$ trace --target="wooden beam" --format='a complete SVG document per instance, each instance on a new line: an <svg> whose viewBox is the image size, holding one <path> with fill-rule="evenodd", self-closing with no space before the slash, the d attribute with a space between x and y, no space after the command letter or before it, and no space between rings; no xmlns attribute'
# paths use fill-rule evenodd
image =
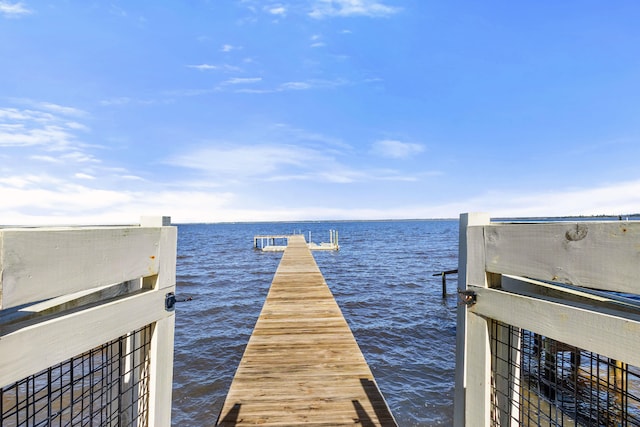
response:
<svg viewBox="0 0 640 427"><path fill-rule="evenodd" d="M174 315L174 312L167 312L164 305L166 291L149 291L91 308L50 319L2 336L0 340L0 386L5 386L124 335L139 328Z"/></svg>
<svg viewBox="0 0 640 427"><path fill-rule="evenodd" d="M558 341L596 353L612 359L619 360L634 366L640 366L640 340L629 338L640 336L640 320L625 318L624 312L619 316L597 312L581 307L549 301L543 299L520 295L495 289L470 286L477 294L477 303L468 310L478 316L493 319L543 335Z"/></svg>
<svg viewBox="0 0 640 427"><path fill-rule="evenodd" d="M640 294L640 259L638 245L640 238L640 222L607 221L609 222L578 222L519 224L495 224L485 227L486 257L486 271L501 274L508 274L575 285L583 287L636 294Z"/></svg>
<svg viewBox="0 0 640 427"><path fill-rule="evenodd" d="M107 227L109 228L9 229L0 230L0 239L3 250L0 254L0 267L2 271L2 305L1 310L98 287L125 282L129 280L158 274L160 266L158 240L170 238L171 228L123 227ZM171 268L167 264L162 268Z"/></svg>

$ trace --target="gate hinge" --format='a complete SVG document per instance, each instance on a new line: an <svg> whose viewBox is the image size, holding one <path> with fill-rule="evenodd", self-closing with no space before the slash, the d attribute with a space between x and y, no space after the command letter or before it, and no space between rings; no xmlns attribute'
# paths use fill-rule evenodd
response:
<svg viewBox="0 0 640 427"><path fill-rule="evenodd" d="M460 303L465 305L468 307L473 306L477 301L477 295L474 291L468 290L458 290L458 296L460 300Z"/></svg>
<svg viewBox="0 0 640 427"><path fill-rule="evenodd" d="M172 292L166 294L165 299L165 310L168 311L174 311L175 307L176 299L175 294Z"/></svg>

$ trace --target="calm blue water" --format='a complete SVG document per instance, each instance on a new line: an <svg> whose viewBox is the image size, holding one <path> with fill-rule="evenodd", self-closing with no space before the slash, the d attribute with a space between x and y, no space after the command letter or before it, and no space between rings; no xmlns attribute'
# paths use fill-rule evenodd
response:
<svg viewBox="0 0 640 427"><path fill-rule="evenodd" d="M431 274L457 268L458 221L443 221L336 222L180 225L178 231L177 296L193 300L177 303L176 311L175 354L173 400L173 426L196 426L211 425L215 422L280 260L282 253L263 253L252 249L252 237L258 234L273 234L311 231L313 242L329 241L329 229L339 230L341 250L337 252L314 252L315 259L346 318L375 376L379 386L400 426L452 425L454 372L455 366L456 276L449 276L449 298L441 299L441 279Z"/></svg>

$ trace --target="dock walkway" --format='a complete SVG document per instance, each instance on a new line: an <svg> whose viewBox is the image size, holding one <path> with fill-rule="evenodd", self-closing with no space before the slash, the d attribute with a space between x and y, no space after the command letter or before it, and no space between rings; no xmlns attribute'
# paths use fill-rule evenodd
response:
<svg viewBox="0 0 640 427"><path fill-rule="evenodd" d="M294 236L303 236L296 234L286 235L285 233L280 235L257 235L253 237L254 245L254 249L259 249L265 252L278 252L285 251L287 247L289 239ZM321 251L332 250L336 251L339 250L338 235L338 230L330 230L330 242L314 243L311 240L311 233L309 233L309 242L307 245L311 251L323 250Z"/></svg>
<svg viewBox="0 0 640 427"><path fill-rule="evenodd" d="M327 426L355 425L370 426L397 426L361 352L305 241L303 236L291 236L276 273L262 310L232 383L216 426L240 426L249 425L280 426L304 425Z"/></svg>

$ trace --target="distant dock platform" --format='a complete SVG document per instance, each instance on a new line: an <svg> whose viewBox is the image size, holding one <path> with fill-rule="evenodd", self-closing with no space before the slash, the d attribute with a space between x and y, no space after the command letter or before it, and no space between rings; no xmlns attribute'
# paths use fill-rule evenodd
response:
<svg viewBox="0 0 640 427"><path fill-rule="evenodd" d="M258 249L267 252L281 252L286 250L290 238L297 236L304 238L302 234L293 234L289 235L282 234L278 235L258 235L254 236L254 249ZM338 230L329 230L330 241L328 242L315 243L311 242L311 236L309 236L308 248L313 251L320 250L339 250L338 235Z"/></svg>
<svg viewBox="0 0 640 427"><path fill-rule="evenodd" d="M288 244L276 272L264 305L239 365L218 419L217 426L267 425L272 426L312 425L321 426L397 426L353 335L318 267L307 243L302 235L276 236L287 240Z"/></svg>

